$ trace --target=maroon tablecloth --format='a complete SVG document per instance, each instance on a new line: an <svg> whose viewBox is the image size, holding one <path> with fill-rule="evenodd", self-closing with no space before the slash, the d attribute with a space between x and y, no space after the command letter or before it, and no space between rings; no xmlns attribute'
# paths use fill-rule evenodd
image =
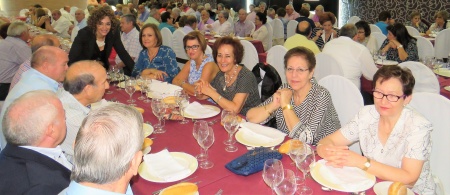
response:
<svg viewBox="0 0 450 195"><path fill-rule="evenodd" d="M201 181L198 185L200 194L205 195L215 194L221 188L224 195L233 194L233 195L244 194L270 194L271 190L263 181L261 172L248 176L241 176L233 174L224 167L225 164L248 151L245 147L237 142L238 151L233 153L226 152L223 141L227 139L227 133L220 124L220 115L205 120L207 121L218 120L213 126L215 137L215 142L208 151L209 159L214 163L214 167L206 170L198 168L189 178L194 178L189 182L196 182ZM200 148L192 135L193 121L183 125L178 123L178 121L166 121L165 127L167 132L163 134L153 134L149 136L155 138L151 153L157 152L165 148L173 152L184 152L194 156L200 153ZM174 184L178 182L164 183L156 183L147 181L137 175L132 180L132 189L135 195L150 194L155 191ZM145 103L136 99L141 93L136 93L132 96L137 102L138 107L145 108L143 115L145 121L149 121L153 124L157 123L157 118L151 113L150 103ZM105 95L105 99L109 100L113 98L121 102L125 102L129 97L124 90L118 91L112 86L113 94ZM329 192L322 191L320 185L310 178L307 178L307 185L312 188L315 194L349 194L335 191ZM294 170L298 174L301 172L296 170L288 155L283 155L282 161L285 168ZM374 194L373 190L369 189L365 194ZM212 104L206 101L198 101L204 104ZM195 97L191 97L191 101L195 101Z"/></svg>
<svg viewBox="0 0 450 195"><path fill-rule="evenodd" d="M259 62L263 63L267 61L266 60L267 54L265 53L263 45L261 41L257 40L252 40L248 42L251 42L254 46L258 54L259 60ZM209 35L205 35L205 38L209 40L214 40L215 38L213 36ZM208 41L208 45L211 47L213 47L214 43Z"/></svg>

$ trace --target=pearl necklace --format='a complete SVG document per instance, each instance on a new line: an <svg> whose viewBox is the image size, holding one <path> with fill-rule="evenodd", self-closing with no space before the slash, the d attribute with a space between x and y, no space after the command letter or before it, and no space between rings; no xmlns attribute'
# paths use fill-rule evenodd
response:
<svg viewBox="0 0 450 195"><path fill-rule="evenodd" d="M102 41L96 40L96 42L99 48L105 46L105 41Z"/></svg>
<svg viewBox="0 0 450 195"><path fill-rule="evenodd" d="M225 84L223 88L223 91L226 91L227 86L232 80L236 75L238 67L237 63L234 68L233 74L229 76L225 73L225 80L224 78ZM227 80L227 76L228 78Z"/></svg>

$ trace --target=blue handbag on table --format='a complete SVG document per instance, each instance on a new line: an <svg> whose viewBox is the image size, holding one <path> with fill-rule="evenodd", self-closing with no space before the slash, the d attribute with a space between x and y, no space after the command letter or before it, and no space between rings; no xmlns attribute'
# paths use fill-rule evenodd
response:
<svg viewBox="0 0 450 195"><path fill-rule="evenodd" d="M264 166L264 162L268 159L276 159L281 160L283 155L276 150L274 150L269 148L259 147L258 147L253 150L251 150L239 157L226 164L225 167L232 172L236 174L241 175L247 176L260 171L263 170Z"/></svg>

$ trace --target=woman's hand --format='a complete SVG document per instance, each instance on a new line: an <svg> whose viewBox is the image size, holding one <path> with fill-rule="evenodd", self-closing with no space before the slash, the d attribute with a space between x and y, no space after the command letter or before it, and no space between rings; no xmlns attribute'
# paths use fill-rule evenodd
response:
<svg viewBox="0 0 450 195"><path fill-rule="evenodd" d="M331 31L333 34L333 38L337 38L338 34L336 30L332 29Z"/></svg>
<svg viewBox="0 0 450 195"><path fill-rule="evenodd" d="M200 83L202 84L197 88L199 88L200 94L204 94L211 97L211 94L217 90L211 86L209 82L201 80Z"/></svg>
<svg viewBox="0 0 450 195"><path fill-rule="evenodd" d="M281 93L275 92L273 95L272 103L273 107L273 111L274 110L278 109L281 105L280 101L281 97Z"/></svg>
<svg viewBox="0 0 450 195"><path fill-rule="evenodd" d="M280 106L284 106L288 104L290 104L293 92L291 89L285 88L284 89L280 89L275 93L279 93L280 97Z"/></svg>
<svg viewBox="0 0 450 195"><path fill-rule="evenodd" d="M316 32L316 36L315 37L319 38L321 36L323 32L323 30L319 30Z"/></svg>
<svg viewBox="0 0 450 195"><path fill-rule="evenodd" d="M142 71L141 76L153 79L155 79L163 81L165 76L166 77L169 75L166 72L155 69L146 69Z"/></svg>
<svg viewBox="0 0 450 195"><path fill-rule="evenodd" d="M337 151L337 155L338 155L341 157L342 161L342 166L344 166L362 168L365 162L367 161L366 158L361 155L354 152L355 151L347 150L340 150L342 151Z"/></svg>
<svg viewBox="0 0 450 195"><path fill-rule="evenodd" d="M348 151L348 147L346 146L335 146L327 144L325 145L320 145L316 148L319 153L319 149L321 154L321 158L322 156L327 162L328 160L327 165L340 168L345 164L347 158L345 157L346 153L344 152Z"/></svg>

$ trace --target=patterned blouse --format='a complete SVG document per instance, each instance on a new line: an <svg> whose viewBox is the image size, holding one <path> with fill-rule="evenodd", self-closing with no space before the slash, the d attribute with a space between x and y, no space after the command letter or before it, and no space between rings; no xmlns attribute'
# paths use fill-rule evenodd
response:
<svg viewBox="0 0 450 195"><path fill-rule="evenodd" d="M407 46L403 46L408 55L408 57L404 60L400 60L397 49L389 48L389 49L386 54L386 59L396 61L400 63L406 61L419 61L417 43L416 39L411 39ZM388 43L389 45L389 40L387 39L386 39L380 48L383 49Z"/></svg>
<svg viewBox="0 0 450 195"><path fill-rule="evenodd" d="M193 84L201 78L202 72L204 67L206 63L210 62L214 62L214 60L211 54L205 54L206 56L205 60L204 58L200 66L197 71L196 64L195 60L190 60L190 69L188 79L189 84Z"/></svg>
<svg viewBox="0 0 450 195"><path fill-rule="evenodd" d="M403 157L424 161L421 173L412 190L418 194L435 194L435 184L432 178L429 159L431 154L431 150L432 144L431 140L432 124L414 110L408 107L404 107L400 117L394 127L385 144L380 143L378 135L378 128L380 116L373 104L362 108L356 116L348 123L341 128L342 135L349 141L354 142L359 140L362 151L367 157L376 161L394 167L401 168Z"/></svg>
<svg viewBox="0 0 450 195"><path fill-rule="evenodd" d="M179 70L176 59L176 55L173 50L169 47L161 45L156 56L150 62L147 48L141 51L138 59L132 72L132 76L135 77L141 74L144 69L154 68L167 73L169 77L165 77L164 81L170 83L171 83L173 79L179 72Z"/></svg>
<svg viewBox="0 0 450 195"><path fill-rule="evenodd" d="M406 23L405 21L405 26L410 26L416 28L419 32L420 33L424 33L428 30L428 26L425 23L421 22L420 22L418 27L414 25L413 25L411 21L407 21Z"/></svg>
<svg viewBox="0 0 450 195"><path fill-rule="evenodd" d="M333 35L332 33L330 37L328 38L330 39L325 39L325 33L321 33L323 34L317 39L315 43L316 43L316 44L320 49L321 50L322 50L325 44L333 39ZM311 34L310 38L312 38L316 36L317 31L322 30L321 28L314 28ZM339 31L340 33L339 29L332 28L337 32L337 37L339 37Z"/></svg>
<svg viewBox="0 0 450 195"><path fill-rule="evenodd" d="M315 145L323 138L339 129L341 126L330 95L328 90L317 84L314 78L311 81L312 87L305 99L300 105L295 105L293 96L289 104L293 105L293 109L300 121L300 122L296 124L291 132L289 132L283 113L282 108L279 108L272 113L263 123L265 123L274 117L276 118L277 125L277 129L288 134L289 137L294 138L298 138L306 143ZM273 96L272 96L258 106L263 106L268 104L273 101ZM287 83L283 83L280 89L287 88L291 89Z"/></svg>

